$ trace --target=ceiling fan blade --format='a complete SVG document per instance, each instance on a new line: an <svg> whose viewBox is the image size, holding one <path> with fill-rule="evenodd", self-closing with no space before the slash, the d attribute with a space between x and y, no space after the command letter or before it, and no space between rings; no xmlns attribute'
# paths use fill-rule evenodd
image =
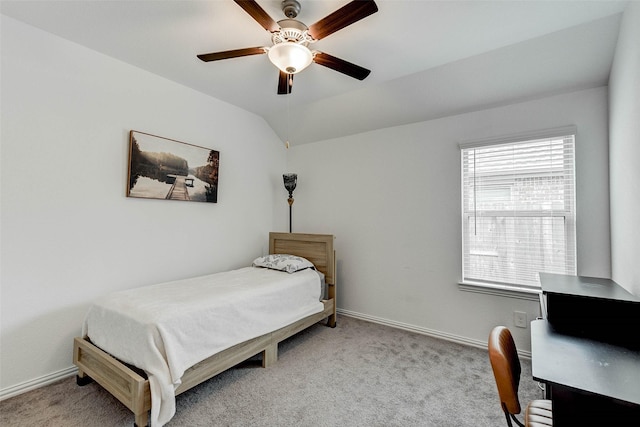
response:
<svg viewBox="0 0 640 427"><path fill-rule="evenodd" d="M232 50L204 54L196 55L199 59L205 62L215 61L220 60L253 55L262 54L266 53L266 49L263 47L254 47L250 48L247 48Z"/></svg>
<svg viewBox="0 0 640 427"><path fill-rule="evenodd" d="M283 95L290 94L292 89L293 74L288 74L280 71L279 75L278 86L278 95Z"/></svg>
<svg viewBox="0 0 640 427"><path fill-rule="evenodd" d="M261 6L254 0L234 0L237 4L265 29L270 32L276 32L280 30L279 26Z"/></svg>
<svg viewBox="0 0 640 427"><path fill-rule="evenodd" d="M315 40L319 40L374 13L379 10L374 0L354 0L309 27L308 32Z"/></svg>
<svg viewBox="0 0 640 427"><path fill-rule="evenodd" d="M319 52L315 52L313 59L314 62L318 64L329 68L359 80L364 80L369 75L371 71L365 68L325 53Z"/></svg>

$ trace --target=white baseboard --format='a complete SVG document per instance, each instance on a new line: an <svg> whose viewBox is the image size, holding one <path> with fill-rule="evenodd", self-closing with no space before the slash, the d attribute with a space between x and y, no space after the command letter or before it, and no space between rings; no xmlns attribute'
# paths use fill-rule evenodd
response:
<svg viewBox="0 0 640 427"><path fill-rule="evenodd" d="M355 318L404 330L428 336L453 342L483 349L488 349L487 342L457 335L447 333L422 327L373 316L338 308L336 313L346 316ZM518 350L518 355L522 358L531 359L531 351L522 351Z"/></svg>
<svg viewBox="0 0 640 427"><path fill-rule="evenodd" d="M37 378L12 386L0 390L0 401L4 400L35 389L48 385L57 381L77 374L77 368L73 366L68 368Z"/></svg>

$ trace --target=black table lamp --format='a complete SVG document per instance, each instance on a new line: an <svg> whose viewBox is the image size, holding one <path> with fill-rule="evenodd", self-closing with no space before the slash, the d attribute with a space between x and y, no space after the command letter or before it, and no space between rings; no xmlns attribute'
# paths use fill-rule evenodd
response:
<svg viewBox="0 0 640 427"><path fill-rule="evenodd" d="M297 182L297 174L293 173L289 173L287 174L283 174L283 179L285 188L289 193L288 201L289 207L289 232L292 233L292 206L294 202L293 195L293 191L295 190Z"/></svg>

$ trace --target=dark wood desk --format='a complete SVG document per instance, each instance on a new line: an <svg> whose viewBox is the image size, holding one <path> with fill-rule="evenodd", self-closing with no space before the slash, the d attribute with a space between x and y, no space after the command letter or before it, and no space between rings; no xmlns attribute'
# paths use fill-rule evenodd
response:
<svg viewBox="0 0 640 427"><path fill-rule="evenodd" d="M621 410L635 412L635 421L640 425L640 351L584 338L557 333L546 320L536 320L531 323L532 367L532 374L534 379L548 384L551 397L554 402L554 427L556 423L556 408L560 413L565 409L574 422L574 409L588 412L589 408L558 408L554 398L571 391L577 392L582 400L592 395L591 402L599 401L609 407L615 408L619 406ZM602 412L602 408L593 407L593 412ZM564 396L565 402L568 396Z"/></svg>
<svg viewBox="0 0 640 427"><path fill-rule="evenodd" d="M531 322L532 364L532 372L534 379L602 395L640 405L640 351L592 340L586 338L566 335L555 332L549 323L543 320L536 320Z"/></svg>
<svg viewBox="0 0 640 427"><path fill-rule="evenodd" d="M543 316L553 325L556 330L569 335L576 335L611 343L623 345L635 349L640 349L640 334L637 329L640 324L640 299L632 294L610 279L541 273L540 281L543 292L541 298L541 309Z"/></svg>
<svg viewBox="0 0 640 427"><path fill-rule="evenodd" d="M554 427L640 425L640 349L637 344L638 326L637 322L626 323L637 316L639 299L616 288L617 284L607 279L599 279L540 274L543 291L547 299L541 299L543 319L531 321L532 373L534 379L547 384L547 397L553 401Z"/></svg>

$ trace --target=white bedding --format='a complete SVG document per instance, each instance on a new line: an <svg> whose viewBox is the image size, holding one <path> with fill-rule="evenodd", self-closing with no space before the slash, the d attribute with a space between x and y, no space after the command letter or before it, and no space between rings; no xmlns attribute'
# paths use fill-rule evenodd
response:
<svg viewBox="0 0 640 427"><path fill-rule="evenodd" d="M262 268L247 267L242 269L113 293L97 301L88 312L83 328L83 334L88 336L94 344L121 360L145 370L149 378L152 399L151 426L162 426L175 415L175 389L186 369L214 354L239 343L273 331L322 310L324 305L320 302L320 276L315 270L309 269L290 274Z"/></svg>

